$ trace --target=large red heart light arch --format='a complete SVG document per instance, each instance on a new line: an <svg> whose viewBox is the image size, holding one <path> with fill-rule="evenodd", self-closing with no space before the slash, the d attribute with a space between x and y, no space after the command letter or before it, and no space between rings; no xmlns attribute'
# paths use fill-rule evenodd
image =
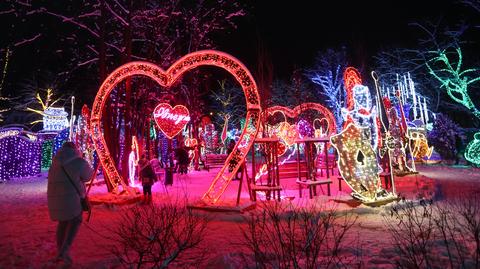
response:
<svg viewBox="0 0 480 269"><path fill-rule="evenodd" d="M118 192L118 186L122 185L124 191L128 189L117 169L106 145L101 126L102 115L107 98L114 87L125 78L136 75L146 76L154 80L163 87L170 87L186 72L200 66L216 66L229 72L240 84L243 90L247 104L246 123L238 142L222 167L213 180L209 188L201 199L208 203L216 203L240 167L247 154L258 131L261 111L259 93L255 82L249 71L239 60L228 54L212 50L205 50L188 54L177 61L165 71L156 65L148 62L131 62L121 66L112 72L105 80L98 91L93 104L91 118L91 132L94 144L104 171L113 187L113 193Z"/></svg>

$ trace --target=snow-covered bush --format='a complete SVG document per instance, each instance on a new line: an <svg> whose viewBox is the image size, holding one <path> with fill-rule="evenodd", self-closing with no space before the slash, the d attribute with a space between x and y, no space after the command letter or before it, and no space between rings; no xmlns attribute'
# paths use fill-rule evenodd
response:
<svg viewBox="0 0 480 269"><path fill-rule="evenodd" d="M458 148L465 138L462 128L445 115L439 113L436 117L433 127L432 131L428 132L428 141L440 155L444 160L454 160L458 152Z"/></svg>

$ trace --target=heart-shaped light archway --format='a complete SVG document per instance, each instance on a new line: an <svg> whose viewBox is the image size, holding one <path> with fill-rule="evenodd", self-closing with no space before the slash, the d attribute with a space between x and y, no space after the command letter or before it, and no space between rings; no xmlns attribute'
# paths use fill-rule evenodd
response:
<svg viewBox="0 0 480 269"><path fill-rule="evenodd" d="M118 184L122 185L123 189L128 190L111 157L105 141L101 127L101 123L102 115L107 98L114 87L125 78L136 75L141 75L146 76L154 80L160 85L164 87L170 87L181 77L183 73L200 66L216 66L225 70L234 76L243 89L247 105L247 111L246 115L245 126L235 147L223 166L213 180L209 188L201 199L208 203L216 203L240 167L247 154L258 131L261 110L260 105L260 99L255 81L246 67L238 60L232 56L222 52L211 50L205 50L188 54L177 61L166 71L154 64L147 62L131 62L121 66L111 73L102 84L95 98L92 109L91 120L91 132L95 148L99 156L100 161L107 176L113 187L113 192L118 192Z"/></svg>
<svg viewBox="0 0 480 269"><path fill-rule="evenodd" d="M292 109L287 107L279 106L273 106L266 109L265 112L267 115L272 114L278 111L280 111L290 118L296 118L302 113L308 110L314 110L318 111L323 114L328 122L329 130L329 135L336 134L336 125L334 116L332 112L327 108L317 103L304 103L299 105Z"/></svg>

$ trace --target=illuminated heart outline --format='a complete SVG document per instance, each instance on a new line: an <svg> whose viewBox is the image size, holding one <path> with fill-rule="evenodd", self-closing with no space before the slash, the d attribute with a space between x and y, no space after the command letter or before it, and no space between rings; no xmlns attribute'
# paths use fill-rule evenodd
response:
<svg viewBox="0 0 480 269"><path fill-rule="evenodd" d="M131 62L123 65L116 69L104 80L97 93L92 107L91 122L91 132L95 147L104 171L113 188L112 192L117 193L119 184L128 192L128 188L119 173L106 145L101 126L102 115L106 101L110 93L119 82L130 76L139 75L146 76L154 80L161 86L170 88L185 72L200 66L216 66L225 70L234 76L243 89L247 105L247 110L245 124L239 139L232 152L228 157L224 165L216 175L207 191L202 198L206 203L216 203L242 164L257 134L259 126L261 109L260 104L260 99L255 81L249 71L239 60L228 54L212 50L204 50L188 54L178 60L166 71L154 64L147 62Z"/></svg>
<svg viewBox="0 0 480 269"><path fill-rule="evenodd" d="M164 135L171 139L181 132L184 127L190 120L190 114L188 108L182 105L177 105L172 108L171 104L165 103L160 103L155 107L154 112L154 118L157 125ZM179 115L183 118L177 123L170 119L164 119L155 116L158 115L157 111L162 108L169 109L170 113L174 115ZM167 129L171 127L173 129Z"/></svg>
<svg viewBox="0 0 480 269"><path fill-rule="evenodd" d="M278 111L282 112L290 118L296 118L302 113L308 110L316 110L322 113L325 117L328 122L329 130L329 135L335 134L336 130L336 125L334 116L332 112L327 108L317 103L304 103L292 109L287 107L279 106L275 106L267 108L264 112L268 115L272 115Z"/></svg>

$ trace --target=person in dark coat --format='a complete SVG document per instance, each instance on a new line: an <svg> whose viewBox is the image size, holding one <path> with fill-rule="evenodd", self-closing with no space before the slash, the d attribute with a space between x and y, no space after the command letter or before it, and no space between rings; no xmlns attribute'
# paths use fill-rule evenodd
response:
<svg viewBox="0 0 480 269"><path fill-rule="evenodd" d="M140 176L143 188L143 203L146 204L150 204L152 201L152 195L151 188L155 181L156 176L151 164L150 163L147 159L145 154L142 154L141 158L138 164L139 166Z"/></svg>
<svg viewBox="0 0 480 269"><path fill-rule="evenodd" d="M51 220L58 221L56 233L57 250L58 252L55 262L63 262L70 265L73 261L69 254L70 248L82 222L82 209L80 199L85 197L85 187L84 183L90 180L93 174L93 170L86 160L81 157L82 155L73 142L66 142L58 151L52 160L52 164L48 172L47 198L49 213Z"/></svg>
<svg viewBox="0 0 480 269"><path fill-rule="evenodd" d="M186 149L184 147L180 147L175 150L175 158L177 161L177 172L179 172L181 174L186 174L188 169L189 159L188 153Z"/></svg>

